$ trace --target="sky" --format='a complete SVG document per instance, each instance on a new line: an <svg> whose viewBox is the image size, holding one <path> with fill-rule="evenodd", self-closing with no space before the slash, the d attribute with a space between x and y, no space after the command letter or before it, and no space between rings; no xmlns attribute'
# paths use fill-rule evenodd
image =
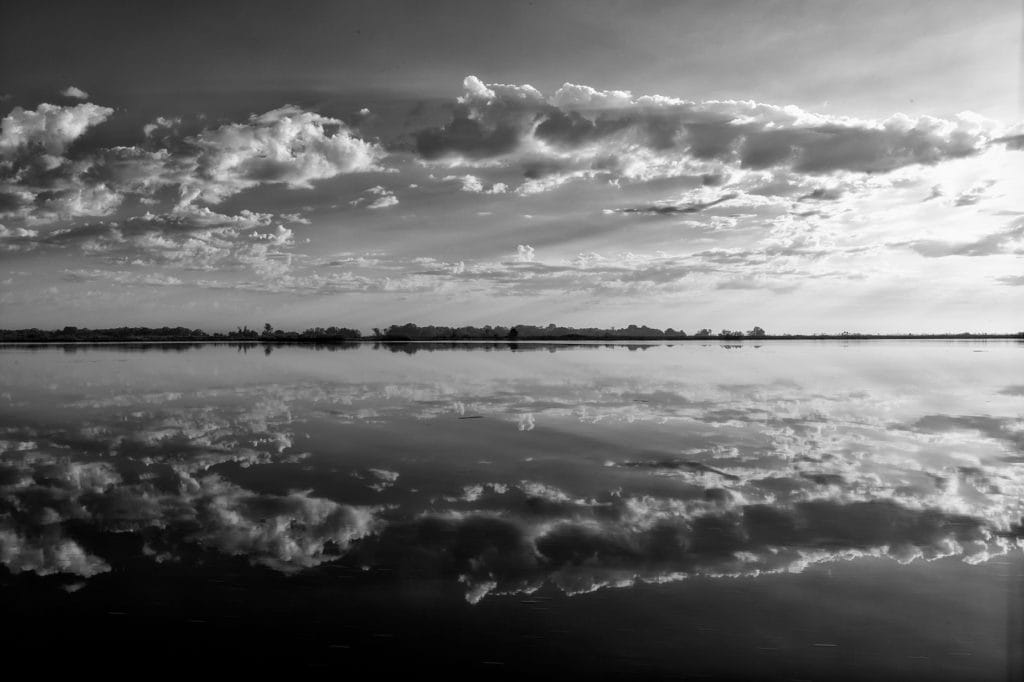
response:
<svg viewBox="0 0 1024 682"><path fill-rule="evenodd" d="M0 14L0 327L179 325L221 332L241 325L385 327L391 324L653 326L692 330L765 328L769 333L1021 331L1024 302L1024 200L1024 91L1021 1L1007 0L904 2L493 2L216 2L11 2Z"/></svg>

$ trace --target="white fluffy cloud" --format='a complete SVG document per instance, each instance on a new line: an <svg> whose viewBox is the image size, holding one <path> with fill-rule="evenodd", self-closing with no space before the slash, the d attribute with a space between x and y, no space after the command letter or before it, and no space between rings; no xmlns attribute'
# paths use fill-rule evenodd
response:
<svg viewBox="0 0 1024 682"><path fill-rule="evenodd" d="M195 161L198 179L183 181L181 188L182 199L186 204L197 198L210 203L216 203L231 195L261 184L282 184L294 188L310 188L313 181L325 179L346 173L375 170L383 152L378 146L354 136L341 121L289 106L251 117L246 123L235 123L204 131L189 140L199 151Z"/></svg>
<svg viewBox="0 0 1024 682"><path fill-rule="evenodd" d="M250 117L247 121L208 128L186 137L175 136L180 120L160 118L145 127L146 141L144 145L83 149L68 157L70 146L90 128L108 120L114 110L90 103L62 106L43 103L34 110L16 108L3 119L0 131L0 215L40 223L111 214L131 195L147 200L166 187L179 193L178 207L184 209L198 201L213 205L255 186L275 184L297 189L309 189L314 182L342 174L377 170L385 152L380 146L357 137L342 121L288 106Z"/></svg>
<svg viewBox="0 0 1024 682"><path fill-rule="evenodd" d="M399 204L398 198L393 191L382 186L378 185L364 191L364 196L360 197L349 202L352 206L364 206L368 209L378 209L391 207Z"/></svg>
<svg viewBox="0 0 1024 682"><path fill-rule="evenodd" d="M470 193L481 194L505 194L508 190L506 184L501 182L493 183L490 188L485 188L483 183L479 177L469 174L461 176L450 175L443 178L444 181L453 181L461 183L461 191Z"/></svg>
<svg viewBox="0 0 1024 682"><path fill-rule="evenodd" d="M84 103L68 107L42 103L34 111L16 107L0 121L0 162L11 163L15 154L29 150L41 152L52 157L58 157L89 128L103 122L113 113L113 109L89 103Z"/></svg>
<svg viewBox="0 0 1024 682"><path fill-rule="evenodd" d="M60 94L66 97L84 100L89 99L89 94L83 90L73 85L71 85L60 91Z"/></svg>

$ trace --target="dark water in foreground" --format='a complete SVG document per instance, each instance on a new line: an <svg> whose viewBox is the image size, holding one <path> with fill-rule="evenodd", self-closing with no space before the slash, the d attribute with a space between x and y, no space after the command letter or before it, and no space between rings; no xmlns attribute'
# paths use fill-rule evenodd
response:
<svg viewBox="0 0 1024 682"><path fill-rule="evenodd" d="M462 677L1021 680L1024 482L1024 345L1013 342L893 342L610 346L559 345L314 348L0 348L0 604L6 649L41 667L201 671L269 670L359 677L392 673Z"/></svg>

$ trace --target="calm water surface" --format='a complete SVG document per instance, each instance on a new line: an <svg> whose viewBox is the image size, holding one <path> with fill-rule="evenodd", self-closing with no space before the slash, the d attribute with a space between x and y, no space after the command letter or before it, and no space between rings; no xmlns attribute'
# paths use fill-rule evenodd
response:
<svg viewBox="0 0 1024 682"><path fill-rule="evenodd" d="M1024 345L1013 342L892 341L645 345L444 345L336 348L232 346L0 348L0 597L7 642L31 660L139 661L189 669L201 660L228 671L272 667L326 674L442 671L451 676L766 679L1021 679L1022 547L1024 504Z"/></svg>

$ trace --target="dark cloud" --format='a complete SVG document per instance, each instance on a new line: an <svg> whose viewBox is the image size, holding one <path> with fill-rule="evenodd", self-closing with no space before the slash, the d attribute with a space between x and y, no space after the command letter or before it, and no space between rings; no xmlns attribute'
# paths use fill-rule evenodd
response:
<svg viewBox="0 0 1024 682"><path fill-rule="evenodd" d="M981 415L963 415L959 416L941 415L926 415L907 427L914 430L927 433L947 433L959 431L967 431L976 432L985 437L1002 441L1020 450L1024 450L1024 430L1020 430L1020 420L993 417Z"/></svg>
<svg viewBox="0 0 1024 682"><path fill-rule="evenodd" d="M703 160L711 160L731 157L744 133L744 127L729 124L731 123L727 116L713 121L690 121L685 124L686 136L686 149L695 158Z"/></svg>
<svg viewBox="0 0 1024 682"><path fill-rule="evenodd" d="M1019 244L1024 237L1024 221L1018 220L1005 229L968 242L952 242L936 240L920 240L890 244L890 246L906 247L927 258L933 258L953 256L979 257L1010 253L1020 253L1022 248Z"/></svg>
<svg viewBox="0 0 1024 682"><path fill-rule="evenodd" d="M659 470L678 470L683 469L700 473L710 473L718 475L728 480L737 481L739 477L717 469L706 464L700 462L675 459L656 459L658 460L625 461L618 464L618 466L630 468L637 468Z"/></svg>
<svg viewBox="0 0 1024 682"><path fill-rule="evenodd" d="M608 510L592 519L546 518L541 524L506 512L501 515L429 516L411 522L393 523L353 548L359 561L418 576L429 575L460 580L467 584L467 599L474 602L490 592L503 593L534 589L549 582L570 593L587 592L601 587L647 581L677 580L689 575L747 575L800 569L808 563L846 557L883 554L903 562L921 556L929 558L949 555L951 546L971 547L982 553L994 540L983 519L926 509L908 508L889 501L842 503L824 500L798 503L792 506L749 505L714 511L712 506L696 514L659 515L652 508L648 519L633 518L625 507Z"/></svg>
<svg viewBox="0 0 1024 682"><path fill-rule="evenodd" d="M843 194L842 190L835 188L818 188L804 195L799 198L800 201L807 201L811 200L816 201L834 201L840 199Z"/></svg>
<svg viewBox="0 0 1024 682"><path fill-rule="evenodd" d="M620 209L616 209L616 212L630 214L672 215L696 213L712 207L732 199L736 198L737 194L733 193L729 193L724 195L717 199L705 202L698 202L686 205L679 206L673 205L659 205L640 207L632 207Z"/></svg>
<svg viewBox="0 0 1024 682"><path fill-rule="evenodd" d="M765 168L789 163L795 171L815 174L843 170L866 172L885 172L913 164L933 164L943 160L967 156L980 150L985 138L968 134L955 134L937 122L897 118L886 122L879 128L832 124L819 126L795 127L788 130L762 130L748 134L740 149L741 165L752 168Z"/></svg>
<svg viewBox="0 0 1024 682"><path fill-rule="evenodd" d="M490 158L506 154L516 149L520 140L520 132L508 123L499 123L489 127L480 121L469 117L468 112L460 108L449 123L441 128L422 130L415 135L416 149L421 157L430 160L454 154L473 159Z"/></svg>
<svg viewBox="0 0 1024 682"><path fill-rule="evenodd" d="M568 156L579 168L596 167L597 156L620 159L608 169L629 166L628 159L667 167L686 161L715 162L753 170L787 168L797 173L818 175L842 171L884 173L913 164L930 164L976 154L990 142L991 124L968 114L954 120L897 115L881 121L861 121L808 114L794 107L778 107L752 102L691 102L656 96L635 98L627 93L609 93L567 84L548 98L529 86L485 85L473 76L466 79L466 91L448 125L419 131L416 135L418 153L422 158L459 157L471 162L507 156L516 151L536 155L538 144L556 149L552 157L565 164Z"/></svg>
<svg viewBox="0 0 1024 682"><path fill-rule="evenodd" d="M1019 135L1004 136L993 140L994 143L1003 143L1008 149L1017 150L1024 150L1024 134L1017 134Z"/></svg>

